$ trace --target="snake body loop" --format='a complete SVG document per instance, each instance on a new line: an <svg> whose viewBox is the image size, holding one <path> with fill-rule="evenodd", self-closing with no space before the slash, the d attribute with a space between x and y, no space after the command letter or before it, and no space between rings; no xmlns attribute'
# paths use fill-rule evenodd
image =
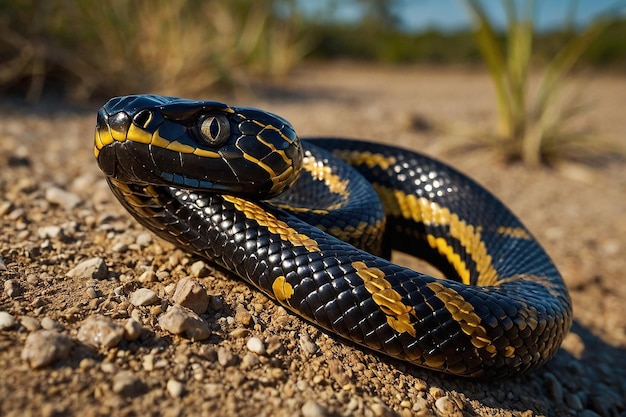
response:
<svg viewBox="0 0 626 417"><path fill-rule="evenodd" d="M231 107L219 102L197 101L149 95L112 98L98 113L94 153L115 196L137 221L166 240L230 270L296 314L353 342L420 366L460 376L492 378L517 374L540 366L555 354L572 322L571 302L566 287L552 261L519 220L491 194L455 169L420 154L389 146L345 139L321 139L300 141L287 120L256 109ZM448 279L439 279L402 267L387 260L393 247L424 259L438 268Z"/></svg>

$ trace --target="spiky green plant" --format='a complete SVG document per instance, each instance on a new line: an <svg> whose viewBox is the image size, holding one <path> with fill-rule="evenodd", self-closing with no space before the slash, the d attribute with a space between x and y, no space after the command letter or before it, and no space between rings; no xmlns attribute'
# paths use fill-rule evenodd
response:
<svg viewBox="0 0 626 417"><path fill-rule="evenodd" d="M465 0L476 22L476 40L495 87L498 115L497 134L493 142L509 160L520 160L529 165L535 165L548 162L566 150L591 137L570 129L570 123L584 108L580 103L564 101L562 95L567 76L582 55L607 26L606 22L599 20L571 39L546 65L541 75L536 92L531 97L529 84L532 56L535 4L534 0L525 0L521 16L513 0L501 0L507 15L506 45L503 49L493 23L479 0Z"/></svg>

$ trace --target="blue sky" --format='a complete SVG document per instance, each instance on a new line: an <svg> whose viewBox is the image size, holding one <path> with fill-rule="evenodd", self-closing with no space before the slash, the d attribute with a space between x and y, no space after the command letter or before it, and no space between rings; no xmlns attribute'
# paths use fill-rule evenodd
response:
<svg viewBox="0 0 626 417"><path fill-rule="evenodd" d="M453 30L467 28L470 24L470 19L462 0L399 0L398 14L401 18L403 26L412 31L420 31L430 28L434 28L442 30ZM535 23L537 29L541 31L553 29L563 25L568 15L572 2L577 5L575 18L576 26L584 26L602 13L618 9L622 16L626 16L626 0L554 0L536 0ZM337 1L338 6L335 15L330 18L349 21L357 19L359 14L359 8L354 6L354 2ZM500 0L481 0L488 13L494 20L499 27L505 27L506 19ZM300 0L300 5L303 10L313 12L322 10L329 0L308 1Z"/></svg>

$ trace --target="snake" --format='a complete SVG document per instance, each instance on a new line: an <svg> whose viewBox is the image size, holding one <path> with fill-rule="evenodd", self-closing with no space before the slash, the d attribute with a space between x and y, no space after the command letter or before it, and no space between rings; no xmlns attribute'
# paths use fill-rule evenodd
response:
<svg viewBox="0 0 626 417"><path fill-rule="evenodd" d="M424 154L372 141L334 137L300 138L288 120L267 111L206 100L202 101L154 95L112 97L97 113L94 154L116 199L137 221L163 239L232 273L299 317L339 337L344 342L376 351L413 365L456 376L489 379L514 376L539 367L555 355L572 323L572 304L567 288L553 261L518 218L490 192L459 171ZM390 261L393 250L404 252L429 262L440 274L418 272Z"/></svg>

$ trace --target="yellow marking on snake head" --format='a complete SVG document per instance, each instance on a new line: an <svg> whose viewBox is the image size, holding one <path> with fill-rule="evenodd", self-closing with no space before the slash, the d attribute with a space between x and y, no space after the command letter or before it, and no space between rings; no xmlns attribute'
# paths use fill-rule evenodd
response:
<svg viewBox="0 0 626 417"><path fill-rule="evenodd" d="M287 301L294 293L293 287L286 280L284 276L280 276L275 279L272 285L272 289L275 296L278 301L281 302Z"/></svg>
<svg viewBox="0 0 626 417"><path fill-rule="evenodd" d="M128 130L127 137L130 141L146 144L150 144L152 141L152 134L132 123L131 124Z"/></svg>
<svg viewBox="0 0 626 417"><path fill-rule="evenodd" d="M356 271L356 274L363 280L366 290L372 295L372 299L386 316L387 322L393 329L399 333L409 333L411 336L416 337L416 332L410 317L416 317L414 309L402 302L402 296L392 288L391 284L385 279L385 273L377 267L368 267L364 262L356 261L351 264Z"/></svg>
<svg viewBox="0 0 626 417"><path fill-rule="evenodd" d="M463 298L463 296L453 289L446 287L438 282L431 282L426 285L444 305L446 309L452 317L459 325L464 333L470 337L471 342L475 347L484 349L491 354L495 356L496 350L487 334L486 330L481 324L481 320L471 304Z"/></svg>
<svg viewBox="0 0 626 417"><path fill-rule="evenodd" d="M196 148L189 145L183 144L177 141L172 141L167 145L166 149L182 153L189 154L193 153Z"/></svg>
<svg viewBox="0 0 626 417"><path fill-rule="evenodd" d="M220 158L220 155L216 152L202 149L198 148L194 148L193 154L198 156L212 158Z"/></svg>
<svg viewBox="0 0 626 417"><path fill-rule="evenodd" d="M225 195L222 197L233 204L235 208L244 214L247 218L256 222L261 226L266 227L270 232L279 236L281 240L288 241L295 246L302 246L310 251L319 252L320 250L315 240L303 234L299 233L284 222L278 219L270 213L258 205L250 201L241 198Z"/></svg>

